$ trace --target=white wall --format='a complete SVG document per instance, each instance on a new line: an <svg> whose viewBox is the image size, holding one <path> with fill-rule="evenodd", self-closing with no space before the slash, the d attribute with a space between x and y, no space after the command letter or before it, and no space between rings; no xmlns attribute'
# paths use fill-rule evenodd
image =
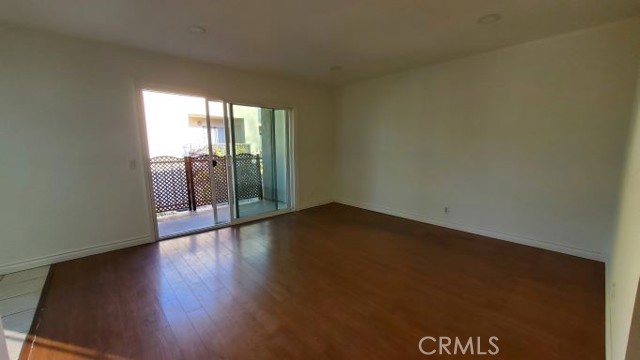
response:
<svg viewBox="0 0 640 360"><path fill-rule="evenodd" d="M633 314L634 306L640 273L640 92L638 92L636 106L635 123L631 134L623 187L620 199L619 218L616 237L613 246L613 253L608 267L609 299L611 334L611 342L612 360L623 360L625 356Z"/></svg>
<svg viewBox="0 0 640 360"><path fill-rule="evenodd" d="M315 85L239 71L169 56L16 28L2 27L0 31L0 211L0 274L53 261L134 244L150 240L150 227L142 162L142 146L140 142L136 83L164 85L167 89L197 95L207 95L235 102L294 107L297 198L298 209L332 200L332 186L333 132L333 106L330 90ZM132 170L128 165L134 159L139 166Z"/></svg>
<svg viewBox="0 0 640 360"><path fill-rule="evenodd" d="M631 117L640 49L640 20L633 19L584 31L528 43L474 56L348 85L340 91L337 147L338 165L336 184L338 201L361 207L595 259L605 260L612 238L626 142Z"/></svg>

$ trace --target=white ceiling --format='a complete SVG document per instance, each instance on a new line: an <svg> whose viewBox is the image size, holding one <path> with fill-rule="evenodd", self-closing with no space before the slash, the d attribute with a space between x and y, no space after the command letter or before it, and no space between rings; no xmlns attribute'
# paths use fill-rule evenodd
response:
<svg viewBox="0 0 640 360"><path fill-rule="evenodd" d="M343 83L351 80L375 76L406 68L431 63L575 30L640 14L640 0L186 0L0 0L0 21L92 39L102 40L246 69L304 78L329 83ZM504 19L491 25L477 25L477 19L487 13L501 13ZM207 29L206 34L194 34L187 29L193 25L201 25ZM343 71L329 71L331 65L341 65Z"/></svg>

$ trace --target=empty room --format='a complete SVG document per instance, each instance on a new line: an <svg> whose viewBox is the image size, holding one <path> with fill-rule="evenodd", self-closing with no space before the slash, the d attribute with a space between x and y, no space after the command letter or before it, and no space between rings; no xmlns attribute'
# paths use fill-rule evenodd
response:
<svg viewBox="0 0 640 360"><path fill-rule="evenodd" d="M0 0L0 360L383 359L640 360L640 0L369 0L365 1L257 0L134 1L120 0Z"/></svg>

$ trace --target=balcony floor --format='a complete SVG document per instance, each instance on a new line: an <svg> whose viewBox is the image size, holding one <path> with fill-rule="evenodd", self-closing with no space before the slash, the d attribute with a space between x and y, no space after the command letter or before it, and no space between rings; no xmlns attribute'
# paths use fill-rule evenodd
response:
<svg viewBox="0 0 640 360"><path fill-rule="evenodd" d="M163 238L172 237L176 235L192 232L216 226L214 219L214 215L212 206L197 208L197 211L183 211L168 215L157 216L159 238ZM278 209L283 209L287 204L279 202L276 207L276 202L269 200L250 200L240 202L240 207L241 217L246 217L269 212ZM225 224L230 222L230 212L228 204L217 204L218 216L218 221L217 225Z"/></svg>

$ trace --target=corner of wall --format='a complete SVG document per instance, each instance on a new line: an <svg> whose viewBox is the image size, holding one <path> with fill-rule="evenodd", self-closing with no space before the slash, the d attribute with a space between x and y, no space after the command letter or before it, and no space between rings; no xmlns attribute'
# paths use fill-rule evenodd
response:
<svg viewBox="0 0 640 360"><path fill-rule="evenodd" d="M629 134L627 141L624 169L618 199L616 222L613 239L610 245L606 268L606 296L605 300L606 316L606 355L608 360L623 360L627 349L633 312L633 305L635 300L640 269L637 265L639 261L640 248L637 244L640 228L636 225L638 209L640 209L640 187L637 182L640 175L640 147L638 143L640 139L640 77L637 76L635 101Z"/></svg>

